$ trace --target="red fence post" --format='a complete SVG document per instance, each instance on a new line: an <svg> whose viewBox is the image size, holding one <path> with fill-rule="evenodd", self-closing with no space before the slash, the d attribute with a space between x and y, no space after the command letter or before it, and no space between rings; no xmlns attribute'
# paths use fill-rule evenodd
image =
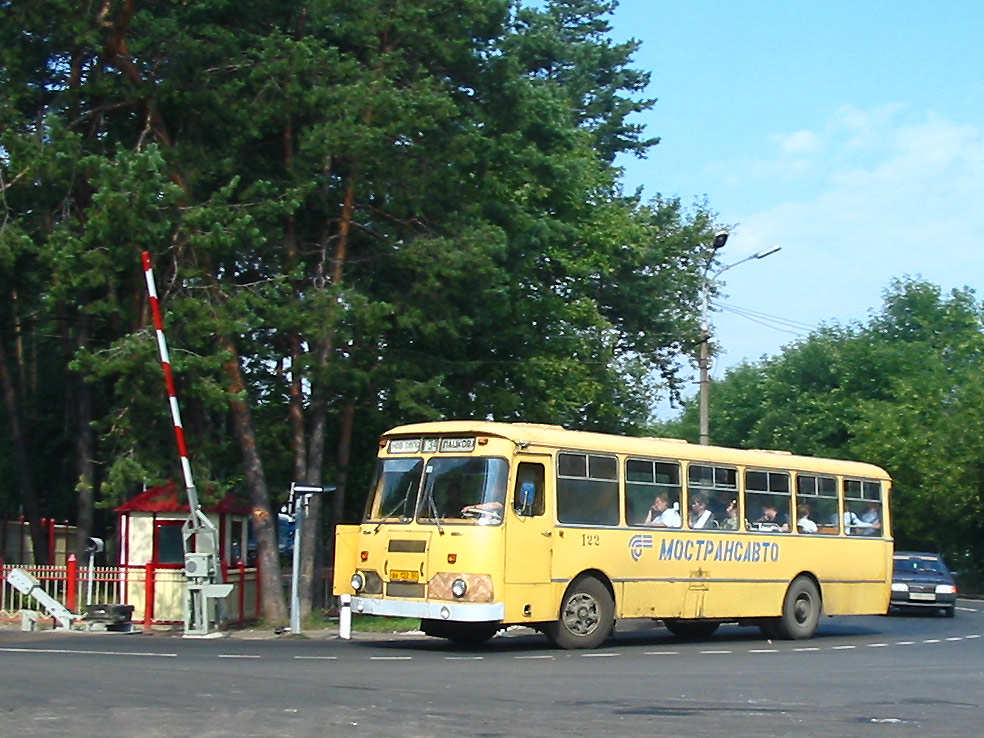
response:
<svg viewBox="0 0 984 738"><path fill-rule="evenodd" d="M47 557L43 562L54 566L56 558L56 527L54 518L48 520L48 548ZM35 560L41 563L37 558Z"/></svg>
<svg viewBox="0 0 984 738"><path fill-rule="evenodd" d="M66 572L66 607L71 612L75 612L77 605L78 580L77 561L74 554L70 554L67 559Z"/></svg>
<svg viewBox="0 0 984 738"><path fill-rule="evenodd" d="M144 615L144 622L143 624L144 630L149 632L152 628L153 609L154 599L154 588L155 584L154 580L155 574L154 564L148 561L145 566L145 592Z"/></svg>

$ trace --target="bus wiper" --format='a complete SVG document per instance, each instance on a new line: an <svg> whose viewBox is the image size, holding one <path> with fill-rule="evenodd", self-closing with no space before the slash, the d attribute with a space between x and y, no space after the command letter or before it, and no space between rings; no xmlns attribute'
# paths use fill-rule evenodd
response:
<svg viewBox="0 0 984 738"><path fill-rule="evenodd" d="M406 493L403 499L396 504L388 513L382 516L382 518L375 528L373 532L377 533L380 528L387 518L393 517L393 515L398 509L402 508L405 510L412 487L408 485ZM405 514L400 516L401 521L406 520Z"/></svg>
<svg viewBox="0 0 984 738"><path fill-rule="evenodd" d="M430 512L431 518L437 527L440 535L444 535L443 527L441 523L435 503L431 494L428 494L427 498L429 511Z"/></svg>

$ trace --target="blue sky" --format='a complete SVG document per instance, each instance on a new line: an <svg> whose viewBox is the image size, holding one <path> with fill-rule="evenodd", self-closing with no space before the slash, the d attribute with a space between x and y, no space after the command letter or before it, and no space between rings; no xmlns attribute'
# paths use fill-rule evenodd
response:
<svg viewBox="0 0 984 738"><path fill-rule="evenodd" d="M613 38L641 40L633 66L651 71L650 96L660 98L653 110L638 118L661 142L645 160L623 159L627 189L642 186L647 195L679 196L686 204L705 197L721 223L735 226L720 259L726 265L778 243L783 250L765 259L747 262L724 274L724 292L711 319L722 351L711 376L722 377L728 365L774 353L821 323L862 321L881 304L882 293L894 277L919 276L944 287L980 287L984 277L984 28L984 2L836 1L623 0L612 20Z"/></svg>

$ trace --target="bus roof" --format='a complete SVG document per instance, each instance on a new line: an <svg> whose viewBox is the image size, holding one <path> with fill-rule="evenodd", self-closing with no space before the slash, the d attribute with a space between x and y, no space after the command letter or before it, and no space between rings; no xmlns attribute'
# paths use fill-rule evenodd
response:
<svg viewBox="0 0 984 738"><path fill-rule="evenodd" d="M437 434L470 434L500 437L518 444L544 446L552 448L615 453L710 463L719 463L769 469L793 469L812 472L884 479L890 478L887 472L876 465L861 462L795 455L785 451L773 450L748 450L717 446L696 445L680 439L624 436L586 431L567 430L561 426L518 422L513 423L465 420L416 423L395 427L383 434L382 438Z"/></svg>

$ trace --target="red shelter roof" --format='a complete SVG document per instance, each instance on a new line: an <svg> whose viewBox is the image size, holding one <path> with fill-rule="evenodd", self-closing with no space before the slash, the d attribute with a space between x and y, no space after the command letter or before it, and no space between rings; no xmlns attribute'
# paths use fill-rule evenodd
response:
<svg viewBox="0 0 984 738"><path fill-rule="evenodd" d="M190 509L184 490L178 488L173 481L163 485L151 487L116 507L114 511L118 513L139 512L189 513ZM249 505L229 494L216 504L210 505L203 505L203 511L210 513L225 513L249 516L251 511Z"/></svg>

